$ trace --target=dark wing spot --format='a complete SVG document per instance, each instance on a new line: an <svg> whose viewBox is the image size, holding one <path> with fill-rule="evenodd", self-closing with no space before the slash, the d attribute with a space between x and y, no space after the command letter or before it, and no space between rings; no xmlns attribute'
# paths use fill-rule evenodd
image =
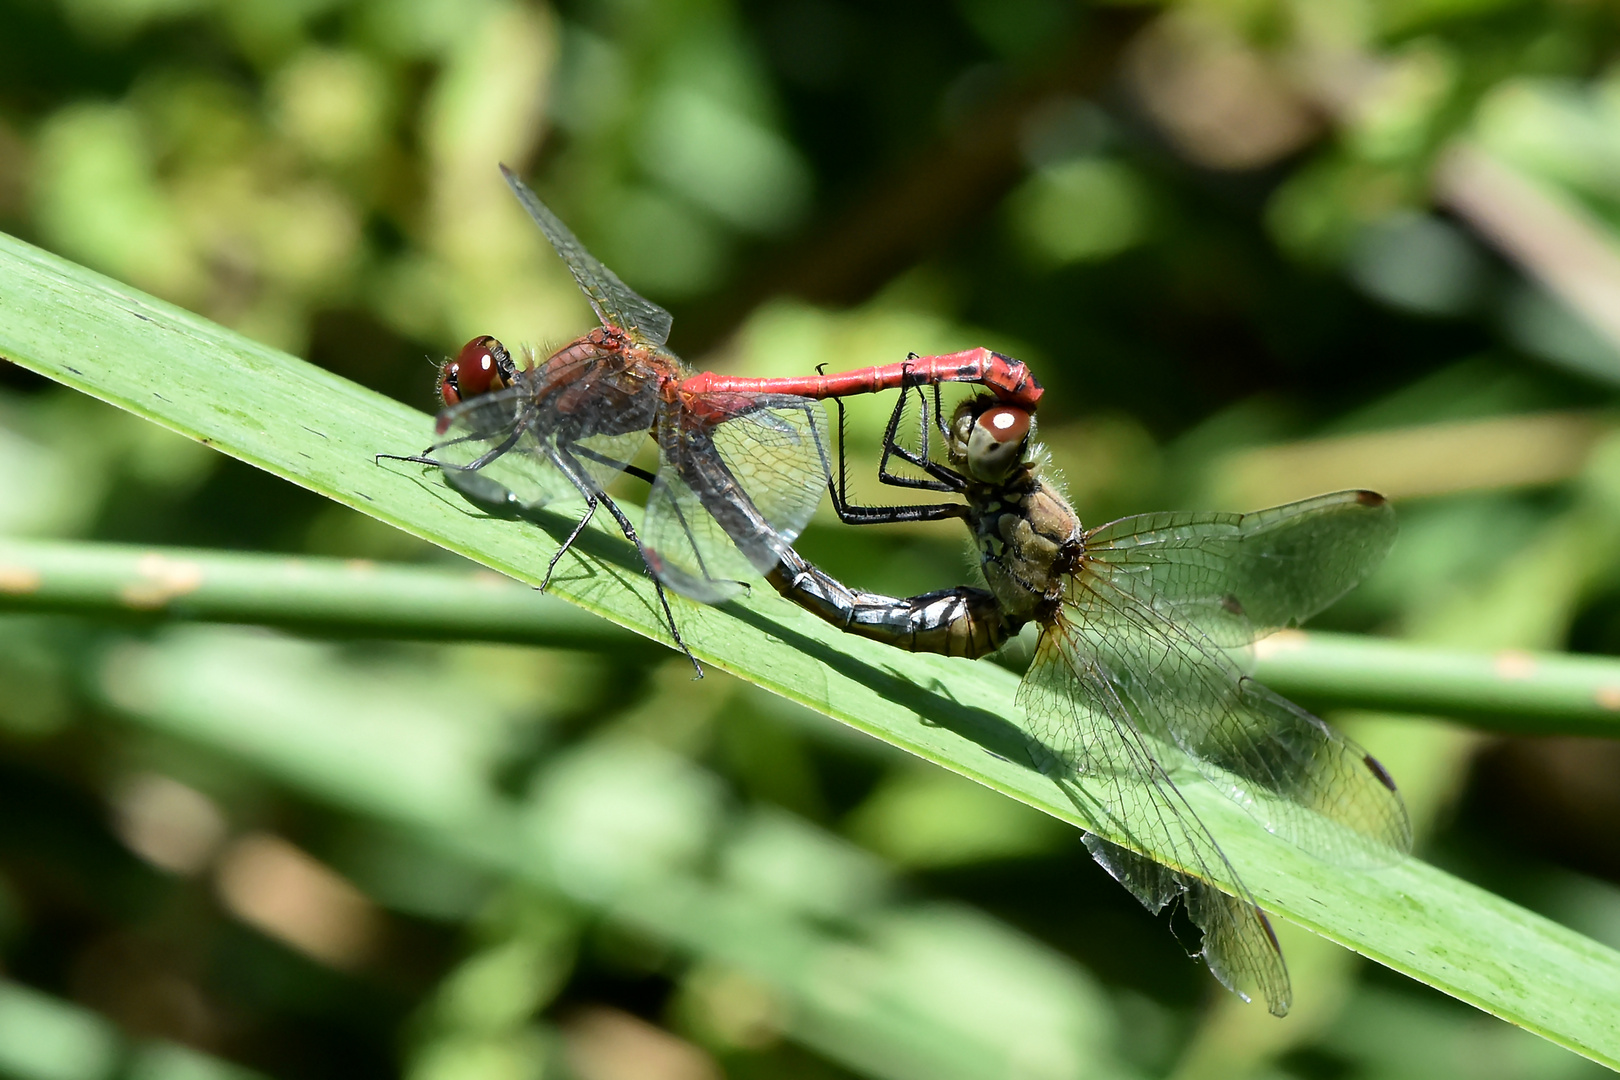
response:
<svg viewBox="0 0 1620 1080"><path fill-rule="evenodd" d="M1396 790L1396 784L1391 776L1378 760L1370 755L1365 755L1363 760L1368 768L1383 785L1392 792Z"/></svg>
<svg viewBox="0 0 1620 1080"><path fill-rule="evenodd" d="M1231 594L1227 594L1220 599L1220 604L1222 608L1231 614L1241 617L1246 614L1245 610L1242 604L1236 596Z"/></svg>
<svg viewBox="0 0 1620 1080"><path fill-rule="evenodd" d="M1280 956L1282 953L1281 946L1267 915L1262 909L1256 906L1254 910L1261 925L1264 929L1274 951Z"/></svg>
<svg viewBox="0 0 1620 1080"><path fill-rule="evenodd" d="M1378 507L1383 505L1388 501L1381 494L1367 490L1360 490L1355 493L1358 504L1369 507Z"/></svg>

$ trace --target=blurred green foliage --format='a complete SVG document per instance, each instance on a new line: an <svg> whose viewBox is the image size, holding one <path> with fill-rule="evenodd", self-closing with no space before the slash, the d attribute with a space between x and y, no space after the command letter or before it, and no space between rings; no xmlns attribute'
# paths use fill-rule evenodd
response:
<svg viewBox="0 0 1620 1080"><path fill-rule="evenodd" d="M700 365L769 375L851 367L983 343L1029 360L1047 386L1041 433L1087 520L1170 506L1248 508L1335 486L1381 487L1400 500L1403 539L1385 569L1323 622L1455 645L1620 653L1620 450L1610 410L1620 383L1619 19L1603 5L1501 0L1271 0L1171 6L774 0L530 5L503 0L0 0L0 227L425 409L433 404L430 363L475 333L555 345L591 324L586 305L500 182L496 161L517 165L605 262L677 315L672 346ZM740 684L634 656L476 646L317 644L227 630L146 631L13 614L0 625L0 1074L26 1078L270 1076L577 1077L1586 1076L1596 1067L1295 933L1286 936L1300 1008L1281 1025L1227 999L1087 856L1070 830ZM0 376L0 528L10 534L399 559L436 558L422 543L8 367ZM1443 722L1344 717L1401 780L1433 862L1620 947L1620 750L1595 740L1483 741ZM808 555L860 586L910 593L963 580L962 537L946 527L854 531L820 521L803 540ZM850 408L856 476L870 474L887 403Z"/></svg>

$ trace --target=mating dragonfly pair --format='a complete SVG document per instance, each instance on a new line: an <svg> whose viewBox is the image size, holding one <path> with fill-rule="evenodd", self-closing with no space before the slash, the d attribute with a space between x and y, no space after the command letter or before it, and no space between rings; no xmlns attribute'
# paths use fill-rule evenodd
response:
<svg viewBox="0 0 1620 1080"><path fill-rule="evenodd" d="M1273 832L1333 862L1372 866L1394 861L1411 846L1406 811L1386 770L1357 744L1247 676L1227 653L1331 604L1375 568L1394 540L1393 512L1382 497L1366 491L1341 492L1250 514L1162 513L1127 518L1087 530L1032 456L1033 415L1043 390L1022 363L981 348L833 375L759 380L696 372L665 347L672 317L628 288L592 255L519 179L503 167L508 182L584 290L602 325L543 360L520 366L493 337L477 337L441 368L438 443L408 460L439 467L450 485L475 500L532 508L565 497L584 497L588 509L548 566L546 579L601 505L642 553L675 643L690 657L664 588L710 604L738 593L751 573L762 574L784 596L839 628L904 649L975 658L996 650L1028 623L1039 627L1039 644L1016 697L1027 718L1031 764L1055 780L1115 842L1088 832L1086 846L1105 869L1154 912L1180 897L1203 936L1200 952L1219 981L1246 998L1255 990L1280 1017L1291 1003L1287 970L1268 920L1174 779L1189 765ZM960 586L905 599L850 588L805 561L791 547L827 489L846 523L963 519L974 538L986 587ZM959 495L962 501L890 507L856 506L848 500L842 446L834 485L823 400L894 389L902 391L885 436L879 479L891 485ZM622 472L651 484L640 533L604 488ZM946 382L968 382L986 389L946 414L939 389ZM656 474L630 463L649 432L659 445ZM918 407L917 445L903 445L900 431L911 394Z"/></svg>

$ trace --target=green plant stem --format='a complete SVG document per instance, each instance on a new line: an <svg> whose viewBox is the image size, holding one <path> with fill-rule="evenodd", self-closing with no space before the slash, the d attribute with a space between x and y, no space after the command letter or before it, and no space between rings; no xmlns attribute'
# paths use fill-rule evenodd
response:
<svg viewBox="0 0 1620 1080"><path fill-rule="evenodd" d="M1620 737L1620 659L1515 650L1492 652L1459 650L1356 635L1287 631L1256 645L1255 676L1275 691L1317 709L1352 708L1443 716L1497 732Z"/></svg>
<svg viewBox="0 0 1620 1080"><path fill-rule="evenodd" d="M365 560L274 556L94 543L0 540L0 610L66 613L135 621L173 619L230 623L256 623L324 636L489 641L601 652L640 649L651 655L665 652L655 644L565 602L490 571L376 563Z"/></svg>
<svg viewBox="0 0 1620 1080"><path fill-rule="evenodd" d="M0 610L70 613L105 618L253 623L326 636L482 641L602 652L638 649L656 655L658 646L573 606L492 572L308 557L287 557L79 542L0 540ZM1620 736L1620 660L1548 653L1463 651L1356 635L1285 631L1257 645L1254 674L1271 688L1320 710L1352 708L1443 716L1495 731L1543 734Z"/></svg>

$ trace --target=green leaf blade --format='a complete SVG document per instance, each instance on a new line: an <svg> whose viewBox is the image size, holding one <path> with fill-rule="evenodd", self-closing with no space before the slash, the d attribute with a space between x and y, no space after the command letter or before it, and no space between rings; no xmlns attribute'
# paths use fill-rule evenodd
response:
<svg viewBox="0 0 1620 1080"><path fill-rule="evenodd" d="M376 453L410 453L426 443L431 425L424 414L14 240L0 235L0 355L518 579L535 584L570 519L559 512L554 530L481 516L420 466L374 462ZM1257 897L1266 907L1398 970L1598 1061L1620 1067L1620 1029L1612 1020L1620 992L1620 954L1418 861L1369 872L1324 864L1270 836L1208 785L1190 783L1185 790ZM750 598L713 609L680 602L675 612L698 657L1073 824L1085 825L1053 785L1024 764L1023 736L1012 715L1015 677L992 665L906 654L842 635L760 588ZM627 545L593 529L579 551L561 564L552 591L650 638L663 633L651 586Z"/></svg>

